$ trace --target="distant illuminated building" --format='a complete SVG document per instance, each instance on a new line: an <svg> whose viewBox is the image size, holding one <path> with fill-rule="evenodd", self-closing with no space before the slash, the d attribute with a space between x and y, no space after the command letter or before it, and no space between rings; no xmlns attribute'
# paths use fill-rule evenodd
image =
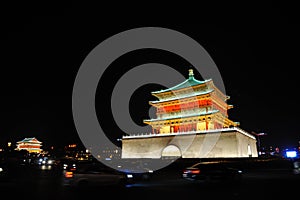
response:
<svg viewBox="0 0 300 200"><path fill-rule="evenodd" d="M30 153L41 153L42 151L41 147L42 142L39 141L34 137L30 138L26 138L22 140L17 142L17 146L16 150L26 150Z"/></svg>
<svg viewBox="0 0 300 200"><path fill-rule="evenodd" d="M113 148L105 147L101 150L103 151L98 155L97 154L97 158L102 160L105 159L103 160L119 159L121 158L121 151L117 148Z"/></svg>
<svg viewBox="0 0 300 200"><path fill-rule="evenodd" d="M80 145L74 144L70 144L66 146L65 147L64 149L65 153L65 157L74 158L72 159L81 160L90 160L92 157L90 151L87 149L86 149Z"/></svg>

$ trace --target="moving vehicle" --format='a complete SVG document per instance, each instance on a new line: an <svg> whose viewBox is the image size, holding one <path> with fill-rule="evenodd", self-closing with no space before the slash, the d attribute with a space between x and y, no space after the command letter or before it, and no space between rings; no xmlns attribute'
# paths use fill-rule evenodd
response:
<svg viewBox="0 0 300 200"><path fill-rule="evenodd" d="M298 174L299 176L300 172L300 159L297 159L293 160L293 172L294 174Z"/></svg>
<svg viewBox="0 0 300 200"><path fill-rule="evenodd" d="M64 172L63 179L63 184L64 186L68 186L74 188L81 188L79 189L97 187L110 186L114 186L122 188L125 187L127 183L129 183L132 176L131 174L127 174L108 167L100 163L83 163L85 164L77 165L77 166L76 170L67 170Z"/></svg>
<svg viewBox="0 0 300 200"><path fill-rule="evenodd" d="M61 170L66 171L75 171L76 169L76 165L78 161L74 160L76 159L68 158L61 158L60 160L59 158L57 164Z"/></svg>
<svg viewBox="0 0 300 200"><path fill-rule="evenodd" d="M8 180L8 172L7 168L4 164L0 163L0 182L3 182Z"/></svg>
<svg viewBox="0 0 300 200"><path fill-rule="evenodd" d="M243 173L242 170L232 167L229 166L222 163L212 163L197 162L191 166L184 168L182 173L182 177L187 180L196 181L240 181L242 178Z"/></svg>

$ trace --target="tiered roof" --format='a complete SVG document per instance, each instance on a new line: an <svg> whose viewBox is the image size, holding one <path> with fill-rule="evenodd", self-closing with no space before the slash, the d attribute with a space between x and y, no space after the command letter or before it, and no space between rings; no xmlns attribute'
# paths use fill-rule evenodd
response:
<svg viewBox="0 0 300 200"><path fill-rule="evenodd" d="M35 137L30 137L32 138L24 138L23 140L16 142L19 143L37 143L41 144L43 142L38 141Z"/></svg>

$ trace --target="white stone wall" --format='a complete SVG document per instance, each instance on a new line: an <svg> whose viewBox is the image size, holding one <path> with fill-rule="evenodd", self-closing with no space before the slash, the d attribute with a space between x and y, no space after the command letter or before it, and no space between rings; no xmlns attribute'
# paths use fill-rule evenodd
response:
<svg viewBox="0 0 300 200"><path fill-rule="evenodd" d="M122 158L160 158L164 151L169 145L173 145L178 148L178 150L181 154L182 158L225 158L248 157L257 157L256 140L237 131L229 131L231 132L208 133L204 134L184 135L168 136L168 135L153 137L127 138L123 138L122 143ZM249 155L249 147L251 150L251 155Z"/></svg>

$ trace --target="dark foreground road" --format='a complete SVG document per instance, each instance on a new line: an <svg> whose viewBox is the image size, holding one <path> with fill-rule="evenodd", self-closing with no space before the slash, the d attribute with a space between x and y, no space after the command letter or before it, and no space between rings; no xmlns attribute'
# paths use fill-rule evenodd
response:
<svg viewBox="0 0 300 200"><path fill-rule="evenodd" d="M245 169L242 181L237 183L225 182L201 182L197 183L188 181L181 178L181 169L177 169L163 170L154 174L150 180L138 181L122 189L116 188L89 188L85 190L73 189L63 187L61 183L61 174L52 170L32 169L28 169L20 174L22 175L11 181L6 183L0 183L0 199L28 199L33 200L37 199L42 200L55 199L85 199L89 198L94 199L126 199L153 200L165 198L169 200L174 199L179 199L183 200L192 198L199 199L205 198L212 199L266 199L277 198L280 196L287 200L295 197L298 193L300 182L300 175L293 174L290 168L282 166L278 167L275 166L271 168Z"/></svg>

